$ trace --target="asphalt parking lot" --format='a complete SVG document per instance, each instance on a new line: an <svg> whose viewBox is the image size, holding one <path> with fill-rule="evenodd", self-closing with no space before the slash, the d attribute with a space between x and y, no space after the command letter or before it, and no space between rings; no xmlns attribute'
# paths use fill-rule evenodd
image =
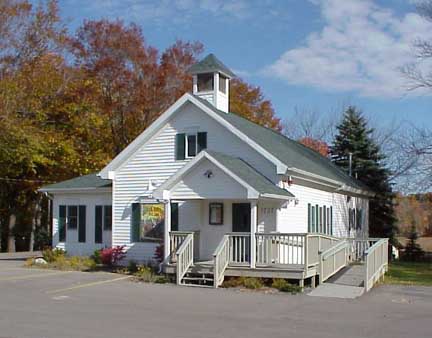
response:
<svg viewBox="0 0 432 338"><path fill-rule="evenodd" d="M136 283L114 274L49 271L23 268L22 261L0 260L0 337L169 337L181 338L240 337L298 337L302 338L327 337L393 337L431 337L432 301L432 288L388 286L380 286L361 298L350 300L280 294L276 295L220 289L219 290Z"/></svg>

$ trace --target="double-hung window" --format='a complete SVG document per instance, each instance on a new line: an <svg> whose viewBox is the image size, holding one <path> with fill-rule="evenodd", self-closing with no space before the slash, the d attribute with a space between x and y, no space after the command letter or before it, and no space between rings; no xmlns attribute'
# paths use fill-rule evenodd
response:
<svg viewBox="0 0 432 338"><path fill-rule="evenodd" d="M176 135L176 160L182 160L189 159L194 157L201 151L207 148L207 132L192 132L190 133L180 133Z"/></svg>

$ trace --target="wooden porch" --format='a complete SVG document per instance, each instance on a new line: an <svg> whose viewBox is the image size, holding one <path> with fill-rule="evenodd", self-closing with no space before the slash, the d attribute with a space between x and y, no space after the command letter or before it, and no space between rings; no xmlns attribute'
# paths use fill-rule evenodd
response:
<svg viewBox="0 0 432 338"><path fill-rule="evenodd" d="M199 232L184 232L172 231L170 235L170 243L171 253L164 262L164 271L168 274L175 274L177 285L194 285L212 287L216 288L222 284L225 277L238 276L268 278L280 278L298 280L300 286L304 286L306 280L310 281L310 285L314 288L317 282L322 283L350 263L356 261L363 261L367 263L366 290L386 271L388 239L365 239L359 240L338 238L326 235L316 234L248 233L226 233L213 254L213 260L199 261L199 254L194 248L199 237Z"/></svg>

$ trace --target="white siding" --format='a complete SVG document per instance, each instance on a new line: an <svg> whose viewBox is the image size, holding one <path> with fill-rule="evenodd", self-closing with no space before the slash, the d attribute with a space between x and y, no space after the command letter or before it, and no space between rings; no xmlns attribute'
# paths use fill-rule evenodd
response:
<svg viewBox="0 0 432 338"><path fill-rule="evenodd" d="M348 200L346 195L322 190L297 184L293 184L288 190L299 200L297 206L292 200L285 208L281 208L278 212L278 232L304 233L308 231L308 203L320 206L333 207L333 234L337 237L349 237L360 236L368 233L368 218L369 212L367 199L363 199L358 197L353 197ZM364 223L361 232L356 234L355 229L348 233L349 223L349 208L361 208L365 211Z"/></svg>
<svg viewBox="0 0 432 338"><path fill-rule="evenodd" d="M190 199L197 198L207 198L211 199L218 198L247 198L247 190L237 182L212 163L207 159L203 159L178 183L171 190L171 197L175 199L178 198ZM208 178L203 174L210 170L212 173L212 177Z"/></svg>
<svg viewBox="0 0 432 338"><path fill-rule="evenodd" d="M66 250L69 255L91 255L97 249L111 246L111 231L103 230L103 243L99 244L95 243L95 205L111 205L112 201L111 193L101 192L97 194L93 193L93 194L84 193L80 194L75 193L71 194L55 194L53 200L53 247L60 248ZM59 243L58 222L60 205L86 205L86 242L82 243L78 242L78 229L66 229L66 242Z"/></svg>
<svg viewBox="0 0 432 338"><path fill-rule="evenodd" d="M131 220L131 204L137 201L139 197L146 193L149 179L157 186L161 184L184 165L187 161L175 161L175 134L193 130L207 132L207 149L218 151L230 155L240 157L276 183L278 179L275 166L260 154L198 108L192 104L187 104L179 110L176 114L166 125L132 156L122 167L117 170L113 184L114 193L113 198L114 217L113 224L113 245L127 245L130 249L127 258L139 261L152 259L156 245L152 243L136 243L132 245L130 240Z"/></svg>

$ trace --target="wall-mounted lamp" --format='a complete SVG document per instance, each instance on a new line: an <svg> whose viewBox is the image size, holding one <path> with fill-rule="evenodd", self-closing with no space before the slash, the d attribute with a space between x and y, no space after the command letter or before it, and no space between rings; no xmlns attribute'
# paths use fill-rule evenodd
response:
<svg viewBox="0 0 432 338"><path fill-rule="evenodd" d="M204 173L204 177L205 176L209 179L213 177L213 172L210 170L208 170Z"/></svg>

